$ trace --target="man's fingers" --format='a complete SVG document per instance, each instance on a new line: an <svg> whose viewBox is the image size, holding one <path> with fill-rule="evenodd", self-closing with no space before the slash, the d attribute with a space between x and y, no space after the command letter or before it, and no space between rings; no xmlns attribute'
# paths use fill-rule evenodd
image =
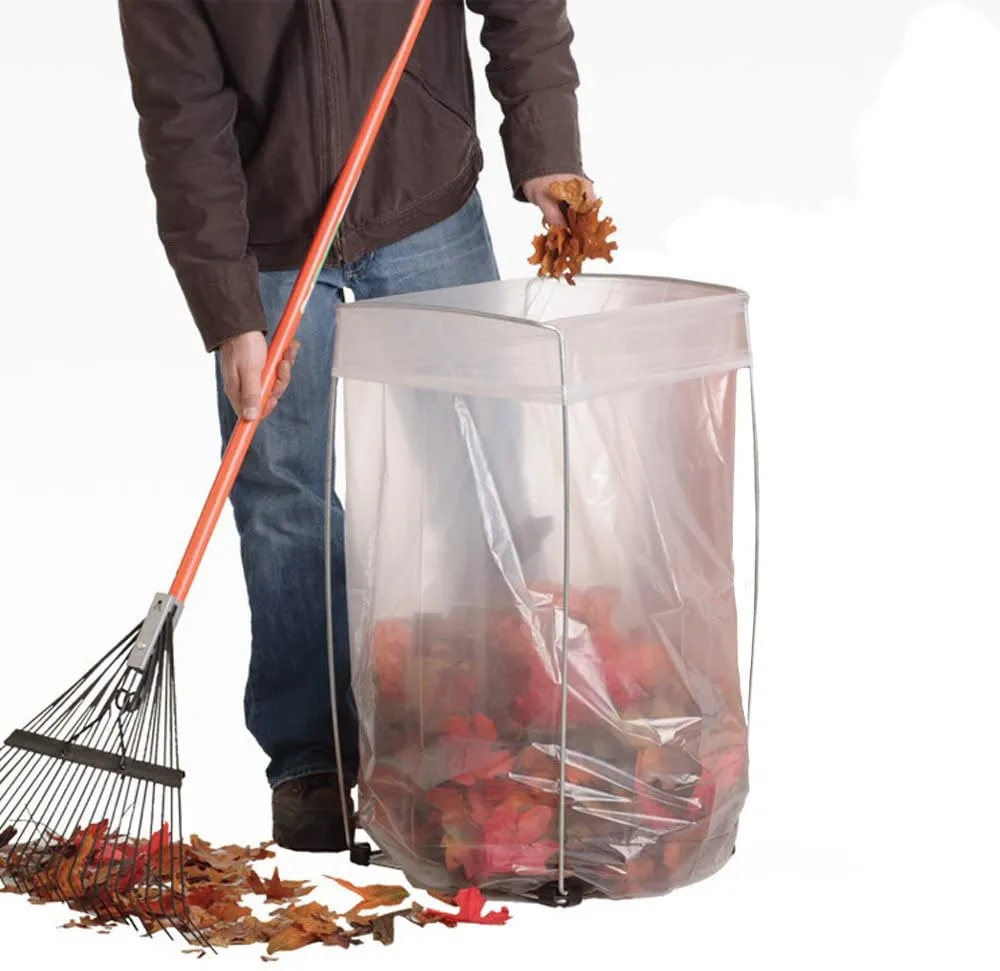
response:
<svg viewBox="0 0 1000 971"><path fill-rule="evenodd" d="M223 368L223 385L226 396L236 413L239 414L240 410L239 392L240 386L239 373L234 362L224 359Z"/></svg>
<svg viewBox="0 0 1000 971"><path fill-rule="evenodd" d="M238 412L245 421L256 421L260 415L261 403L261 386L259 370L253 366L251 362L247 361L240 370L239 383Z"/></svg>
<svg viewBox="0 0 1000 971"><path fill-rule="evenodd" d="M286 361L282 361L278 367L275 382L273 386L271 395L273 400L279 399L289 386L291 375L291 365Z"/></svg>
<svg viewBox="0 0 1000 971"><path fill-rule="evenodd" d="M267 355L267 346L262 334L241 335L225 345L222 350L222 374L225 393L238 416L245 421L263 420L273 412L278 400L289 386L292 370L299 347L299 341L292 341L277 367L273 386L266 402L263 401L262 377Z"/></svg>
<svg viewBox="0 0 1000 971"><path fill-rule="evenodd" d="M591 181L577 176L565 174L540 177L529 180L523 186L525 198L540 209L545 223L549 228L564 228L568 224L562 205L549 194L549 188L553 183L576 179L581 183L586 198L592 202L596 199L595 190Z"/></svg>
<svg viewBox="0 0 1000 971"><path fill-rule="evenodd" d="M278 402L289 386L291 380L292 370L298 353L299 343L296 341L291 344L283 359L279 364L271 396L264 413L264 419L272 413Z"/></svg>
<svg viewBox="0 0 1000 971"><path fill-rule="evenodd" d="M537 203L542 212L545 222L551 227L563 227L567 224L559 203L547 196L543 196Z"/></svg>
<svg viewBox="0 0 1000 971"><path fill-rule="evenodd" d="M262 420L268 418L273 412L277 405L279 400L290 384L292 363L286 357L279 365L272 391L267 404L263 411Z"/></svg>

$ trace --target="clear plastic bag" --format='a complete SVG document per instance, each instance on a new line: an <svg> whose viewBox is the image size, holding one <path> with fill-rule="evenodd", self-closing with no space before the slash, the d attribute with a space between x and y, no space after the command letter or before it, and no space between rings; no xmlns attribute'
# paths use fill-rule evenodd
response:
<svg viewBox="0 0 1000 971"><path fill-rule="evenodd" d="M730 856L747 790L747 734L739 670L733 554L734 477L737 373L750 365L745 294L729 289L662 279L585 275L573 287L549 279L495 283L344 306L339 315L335 373L343 382L347 444L347 553L353 689L361 726L361 826L416 886L446 891L473 884L489 891L536 897L561 884L616 898L663 893L715 873Z"/></svg>

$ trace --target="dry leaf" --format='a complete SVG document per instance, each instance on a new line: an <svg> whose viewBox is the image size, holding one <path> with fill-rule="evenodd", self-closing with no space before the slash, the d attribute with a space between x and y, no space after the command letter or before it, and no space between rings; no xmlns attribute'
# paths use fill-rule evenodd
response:
<svg viewBox="0 0 1000 971"><path fill-rule="evenodd" d="M208 938L212 945L218 947L225 947L235 945L246 945L266 943L273 934L274 929L253 917L247 917L235 923L218 925L209 931Z"/></svg>
<svg viewBox="0 0 1000 971"><path fill-rule="evenodd" d="M242 905L231 901L221 900L213 904L209 911L218 920L222 922L233 922L252 915L252 909Z"/></svg>
<svg viewBox="0 0 1000 971"><path fill-rule="evenodd" d="M268 954L299 949L319 941L319 937L307 931L295 924L290 924L272 937L268 944Z"/></svg>
<svg viewBox="0 0 1000 971"><path fill-rule="evenodd" d="M375 941L385 945L391 945L394 941L394 914L386 914L374 918L371 924L372 934Z"/></svg>
<svg viewBox="0 0 1000 971"><path fill-rule="evenodd" d="M253 893L264 896L268 902L274 902L299 898L311 892L315 888L304 881L282 881L276 867L273 874L267 882L263 881L252 869L248 870L247 877L249 887Z"/></svg>
<svg viewBox="0 0 1000 971"><path fill-rule="evenodd" d="M388 885L373 885L361 887L356 886L348 881L338 878L332 878L336 883L361 897L361 901L344 916L352 918L362 915L365 910L371 910L387 906L397 906L409 898L409 893L403 887Z"/></svg>
<svg viewBox="0 0 1000 971"><path fill-rule="evenodd" d="M414 903L407 909L375 914L376 909L394 907L408 899L409 893L404 887L387 885L357 886L346 880L330 877L361 899L345 916L354 925L351 931L340 924L338 915L319 902L291 903L315 888L304 881L283 881L277 869L265 881L250 864L274 855L265 843L256 848L231 845L217 848L194 835L190 843L170 842L166 828L148 840L129 840L109 832L105 822L76 832L70 839L40 842L0 856L0 874L28 859L35 863L27 896L31 903L42 904L64 897L69 906L84 915L63 925L74 928L97 928L100 934L109 933L107 926L135 918L151 934L182 915L189 928L200 931L212 947L263 944L268 948L263 960L276 960L269 955L317 944L347 948L366 935L386 946L395 942L395 917L403 917L420 926L445 922ZM241 898L252 893L283 904L265 920L256 919ZM192 947L183 952L202 957L206 950ZM169 858L169 866L155 861Z"/></svg>
<svg viewBox="0 0 1000 971"><path fill-rule="evenodd" d="M453 927L457 926L455 921L448 921L443 918L441 914L435 911L429 910L416 903L414 903L409 910L400 915L417 926L422 927L432 924L441 924L448 927Z"/></svg>
<svg viewBox="0 0 1000 971"><path fill-rule="evenodd" d="M287 907L274 912L276 917L282 917L321 937L338 930L337 915L324 905L315 901L299 905Z"/></svg>
<svg viewBox="0 0 1000 971"><path fill-rule="evenodd" d="M586 212L594 207L595 201L588 196L585 183L579 179L571 179L561 182L553 182L548 186L547 191L550 197L559 202L578 212Z"/></svg>
<svg viewBox="0 0 1000 971"><path fill-rule="evenodd" d="M618 230L610 218L600 219L601 200L588 198L583 180L573 179L563 182L552 183L547 189L548 194L562 205L568 226L548 227L546 233L535 237L533 241L534 251L527 262L539 267L538 276L563 277L569 284L574 284L574 277L581 272L585 260L602 259L613 263L613 253L619 246L608 238Z"/></svg>
<svg viewBox="0 0 1000 971"><path fill-rule="evenodd" d="M57 867L55 873L55 891L63 900L70 900L82 896L88 887L85 881L85 870L96 843L94 833L87 833L82 837L78 849L73 843L69 844L64 852L70 854Z"/></svg>
<svg viewBox="0 0 1000 971"><path fill-rule="evenodd" d="M275 911L270 925L282 930L287 924L291 924L312 935L318 940L327 945L347 946L349 942L349 934L337 924L337 915L318 902L314 901L303 904L284 908Z"/></svg>
<svg viewBox="0 0 1000 971"><path fill-rule="evenodd" d="M456 914L447 914L435 911L430 911L443 921L470 924L503 925L512 917L507 907L501 907L497 910L487 912L485 908L487 902L481 891L476 887L462 889L456 896L456 904L460 911Z"/></svg>

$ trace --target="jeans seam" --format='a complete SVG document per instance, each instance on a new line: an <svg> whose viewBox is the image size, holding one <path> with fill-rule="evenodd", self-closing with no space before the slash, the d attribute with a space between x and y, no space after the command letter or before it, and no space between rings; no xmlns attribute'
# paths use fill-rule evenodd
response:
<svg viewBox="0 0 1000 971"><path fill-rule="evenodd" d="M343 271L344 283L349 287L358 277L362 276L374 259L376 253L370 252L363 255L357 260L344 266Z"/></svg>

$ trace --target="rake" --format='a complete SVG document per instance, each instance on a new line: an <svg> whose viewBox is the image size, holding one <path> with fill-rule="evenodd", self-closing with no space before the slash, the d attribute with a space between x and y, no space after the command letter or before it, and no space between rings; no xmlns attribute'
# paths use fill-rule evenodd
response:
<svg viewBox="0 0 1000 971"><path fill-rule="evenodd" d="M11 733L0 751L0 885L41 901L60 901L100 922L127 923L148 933L173 930L192 945L211 946L191 916L185 887L181 789L183 778L178 752L174 652L174 631L209 542L231 492L259 421L239 420L169 591L155 596L146 617L68 689L24 727ZM270 345L262 380L263 401L271 395L280 362L289 348L432 2L419 0L400 46L378 87L334 190Z"/></svg>

